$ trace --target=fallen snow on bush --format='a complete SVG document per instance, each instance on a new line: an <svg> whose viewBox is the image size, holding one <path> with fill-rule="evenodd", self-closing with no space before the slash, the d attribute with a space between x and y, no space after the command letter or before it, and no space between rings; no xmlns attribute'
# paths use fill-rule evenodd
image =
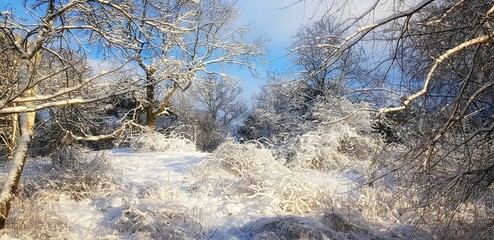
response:
<svg viewBox="0 0 494 240"><path fill-rule="evenodd" d="M378 154L383 147L383 140L380 135L373 133L371 126L372 121L371 116L367 111L358 111L358 109L364 109L369 108L368 104L364 102L358 103L353 103L344 97L329 97L319 98L313 110L313 116L316 122L322 123L294 137L288 142L287 146L289 154L288 160L292 168L300 168L320 170L334 170L341 171L356 170L363 173L374 167L377 158L382 157Z"/></svg>
<svg viewBox="0 0 494 240"><path fill-rule="evenodd" d="M275 210L299 214L307 213L320 206L320 199L323 195L319 190L304 174L295 172L284 166L283 161L275 158L268 149L259 148L256 144L239 144L228 142L223 144L204 161L193 168L194 174L198 180L195 185L199 192L206 193L216 192L220 196L237 196L259 200L262 204L266 204Z"/></svg>
<svg viewBox="0 0 494 240"><path fill-rule="evenodd" d="M186 138L180 133L172 132L167 135L158 132L151 129L148 129L140 133L135 134L130 137L130 145L131 149L135 152L161 152L172 151L179 152L177 151L188 152L196 152L196 147L194 143Z"/></svg>

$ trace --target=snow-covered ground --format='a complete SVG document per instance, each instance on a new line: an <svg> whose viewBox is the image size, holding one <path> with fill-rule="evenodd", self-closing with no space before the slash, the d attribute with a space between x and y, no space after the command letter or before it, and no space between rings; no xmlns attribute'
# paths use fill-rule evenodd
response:
<svg viewBox="0 0 494 240"><path fill-rule="evenodd" d="M141 239L158 238L193 239L197 238L214 239L252 239L255 235L251 228L256 227L256 221L264 221L278 217L295 215L295 213L281 209L255 194L234 194L217 189L205 188L198 186L209 179L198 180L197 172L201 171L203 163L211 157L207 154L198 152L173 152L135 153L128 149L115 149L106 154L110 166L108 170L112 176L112 181L116 182L118 187L111 187L109 191L86 198L79 199L61 194L53 203L52 217L64 222L70 231L69 239ZM356 186L349 176L338 176L328 173L307 171L304 175L310 183L330 194L347 194ZM36 169L43 169L39 167L30 167L25 177L36 176ZM312 211L297 215L311 216L316 213ZM271 169L264 169L268 175ZM3 238L8 238L12 235L4 235ZM228 174L226 171L218 174ZM225 184L240 184L234 182Z"/></svg>
<svg viewBox="0 0 494 240"><path fill-rule="evenodd" d="M241 227L260 218L271 217L286 213L278 211L270 206L255 199L238 196L224 196L216 194L199 194L191 191L194 187L194 178L189 170L206 158L206 153L192 152L133 153L127 150L122 150L114 150L111 155L112 163L114 164L116 173L122 174L122 181L128 189L142 188L149 184L154 184L166 192L175 191L175 201L196 212L201 222L209 224L205 228L212 229L208 238L216 239L243 238L249 238L247 229ZM320 173L314 173L311 178L316 184L330 188L334 191L342 192L348 190L349 181ZM93 206L89 206L88 212L93 212ZM118 203L111 207L120 209ZM115 215L115 212L110 212L109 215ZM88 221L85 225L92 225ZM137 194L130 191L129 194Z"/></svg>

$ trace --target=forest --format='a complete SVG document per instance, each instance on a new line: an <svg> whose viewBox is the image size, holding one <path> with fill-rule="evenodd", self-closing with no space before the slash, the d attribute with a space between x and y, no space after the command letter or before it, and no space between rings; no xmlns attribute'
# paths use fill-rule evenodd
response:
<svg viewBox="0 0 494 240"><path fill-rule="evenodd" d="M0 2L0 239L494 239L494 22L494 3L490 0L280 0L280 11L315 6L309 19L298 28L284 54L289 63L281 70L268 68L270 36L257 36L255 30L238 22L243 13L236 0L8 0ZM263 82L250 101L242 97L242 82L234 71L246 71Z"/></svg>

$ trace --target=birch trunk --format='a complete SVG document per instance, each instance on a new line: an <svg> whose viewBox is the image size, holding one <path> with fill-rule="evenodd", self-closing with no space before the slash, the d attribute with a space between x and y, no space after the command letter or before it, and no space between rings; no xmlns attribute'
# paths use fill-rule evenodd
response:
<svg viewBox="0 0 494 240"><path fill-rule="evenodd" d="M35 113L21 113L18 118L19 126L19 135L13 157L13 161L10 162L11 166L10 166L8 175L3 188L0 194L0 229L4 229L8 217L12 202L17 192L19 183L25 164L29 146L31 141L32 129ZM24 90L29 88L29 81L28 74L30 62L29 57L26 56L21 59L21 63L17 77L19 91L24 91L24 96L34 95L33 90Z"/></svg>

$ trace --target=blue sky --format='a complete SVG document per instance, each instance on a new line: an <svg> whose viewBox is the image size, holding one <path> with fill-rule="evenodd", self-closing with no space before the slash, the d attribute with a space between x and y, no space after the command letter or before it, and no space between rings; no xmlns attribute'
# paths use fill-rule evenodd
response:
<svg viewBox="0 0 494 240"><path fill-rule="evenodd" d="M266 71L284 71L289 67L290 63L288 56L291 42L298 29L308 22L319 17L316 8L322 8L315 3L319 1L308 1L300 2L297 0L239 0L237 4L241 15L238 20L238 25L247 25L251 30L252 37L260 36L269 40L269 44L266 48L267 54L266 58L268 65L259 65L259 79L254 78L247 70L232 71L232 75L234 75L241 80L241 86L244 91L242 97L248 100L258 92L259 88L263 83L262 78L266 77Z"/></svg>
<svg viewBox="0 0 494 240"><path fill-rule="evenodd" d="M262 72L267 70L276 71L285 71L289 66L290 62L287 56L290 45L294 40L293 38L300 28L310 22L319 19L331 9L341 9L337 16L344 19L349 18L354 18L362 14L375 3L375 0L357 0L349 2L324 0L238 0L237 5L239 7L241 15L238 21L238 24L251 26L253 36L263 36L271 40L266 49L267 53L268 66L261 66L260 76L265 77ZM248 100L258 92L259 88L263 82L259 79L255 79L246 71L240 71L237 76L241 81L244 92L242 97ZM378 6L378 10L369 15L361 21L361 24L366 25L391 14L395 12L393 1L381 1Z"/></svg>

